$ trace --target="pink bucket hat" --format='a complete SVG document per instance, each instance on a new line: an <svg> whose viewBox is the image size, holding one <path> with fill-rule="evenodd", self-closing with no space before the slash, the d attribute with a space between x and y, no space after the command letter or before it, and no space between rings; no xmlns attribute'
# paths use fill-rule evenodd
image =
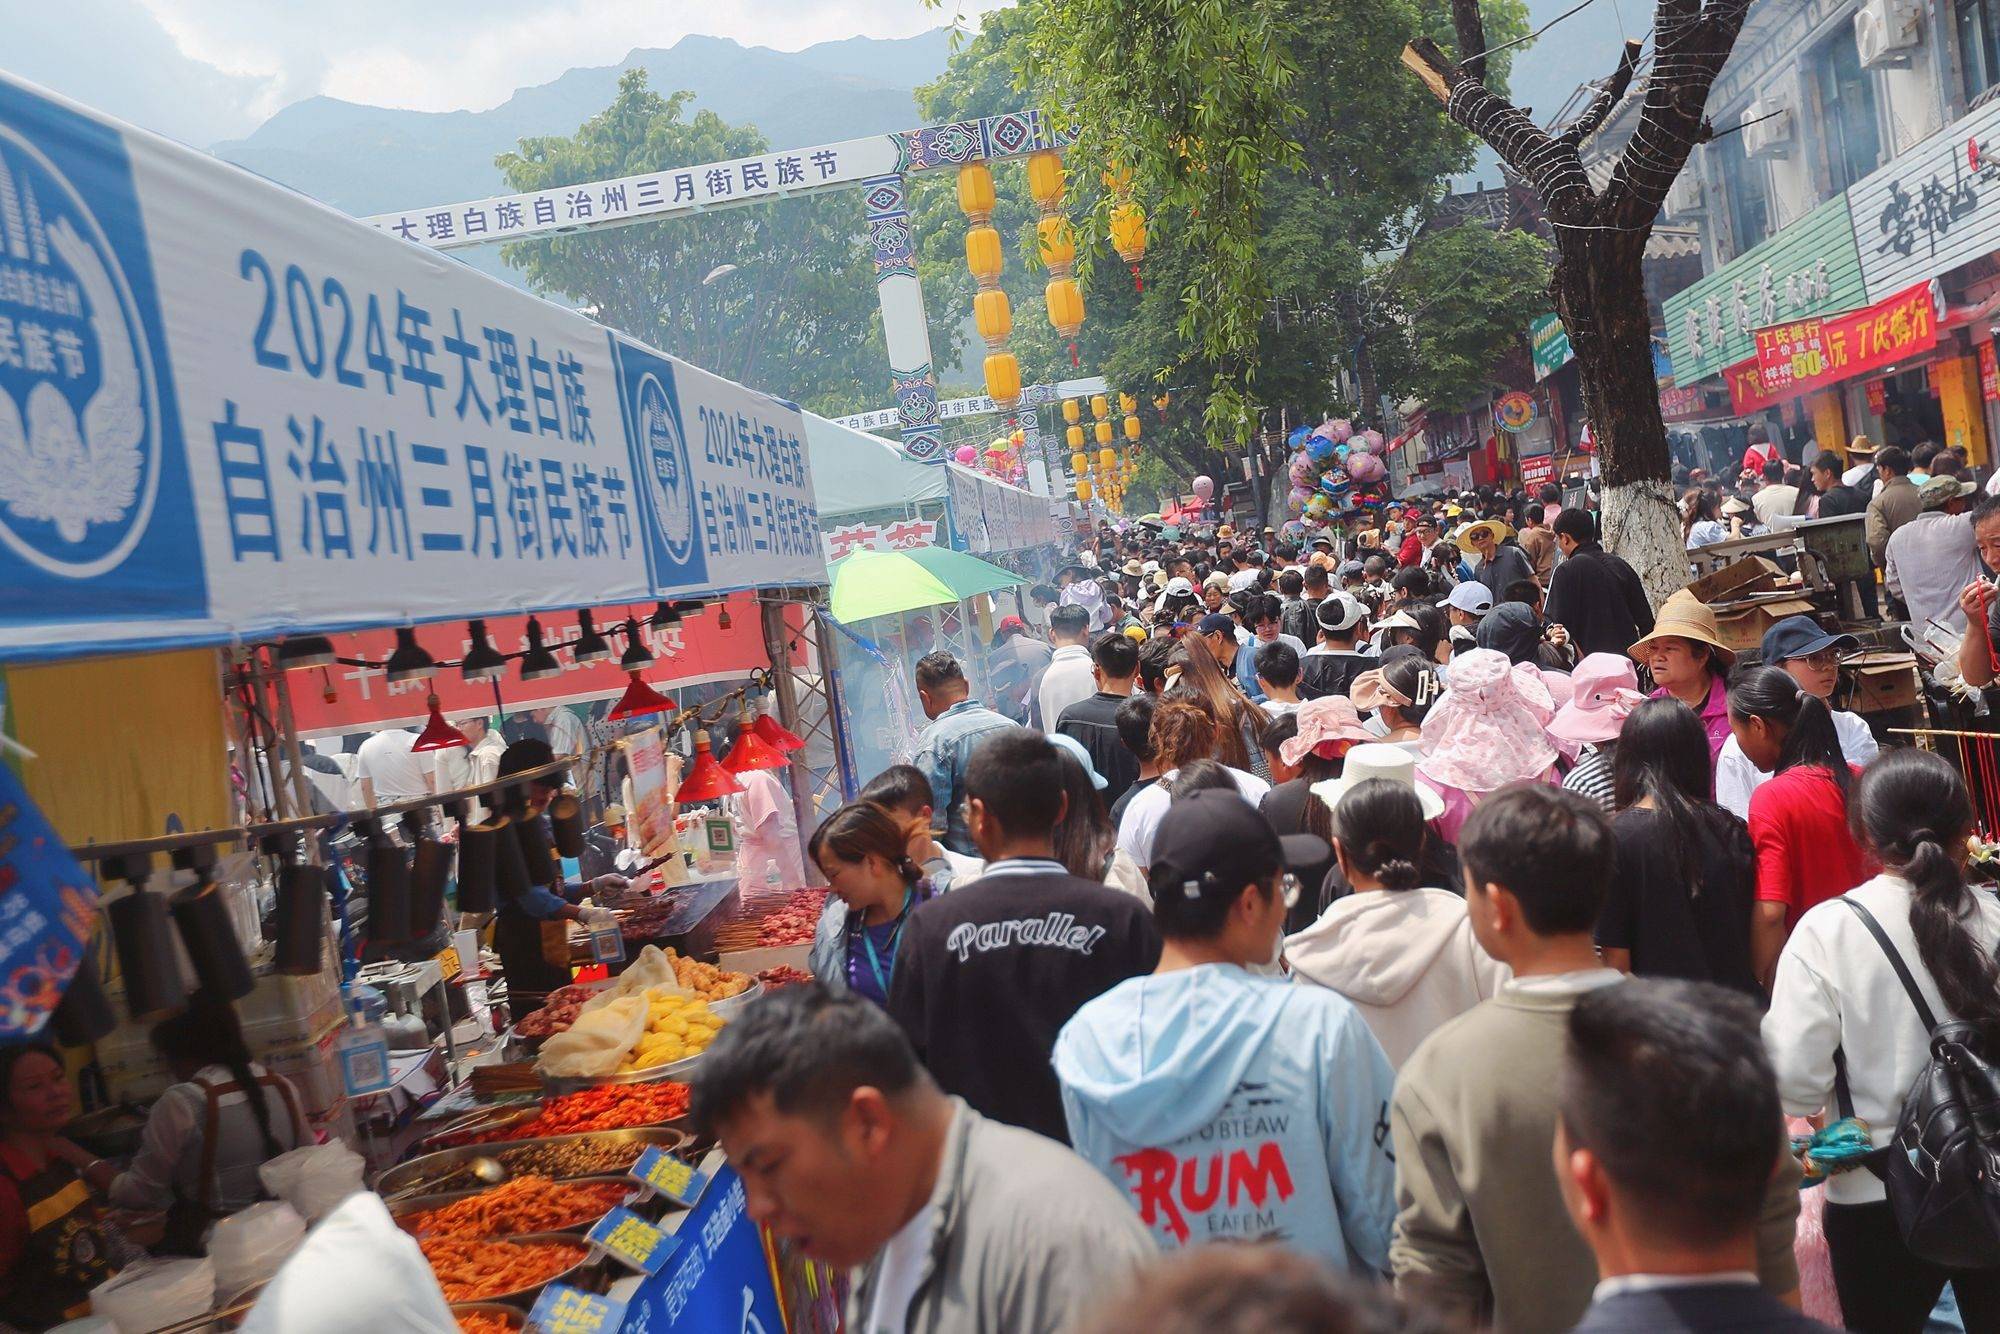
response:
<svg viewBox="0 0 2000 1334"><path fill-rule="evenodd" d="M1320 751L1323 758L1337 758L1343 749L1340 743L1350 745L1380 740L1363 726L1355 705L1346 696L1325 696L1303 703L1295 713L1298 728L1296 736L1281 743L1278 756L1287 765L1298 765L1309 752Z"/></svg>
<svg viewBox="0 0 2000 1334"><path fill-rule="evenodd" d="M1505 654L1489 649L1470 649L1452 660L1448 692L1425 718L1420 736L1418 770L1427 778L1468 793L1485 793L1515 781L1540 778L1555 761L1558 752L1543 730L1541 719L1554 713L1553 701L1538 673L1512 667Z"/></svg>
<svg viewBox="0 0 2000 1334"><path fill-rule="evenodd" d="M1630 712L1646 698L1637 688L1636 672L1632 661L1624 655L1600 652L1585 656L1572 675L1574 699L1559 710L1547 729L1556 739L1583 744L1597 744L1616 738Z"/></svg>

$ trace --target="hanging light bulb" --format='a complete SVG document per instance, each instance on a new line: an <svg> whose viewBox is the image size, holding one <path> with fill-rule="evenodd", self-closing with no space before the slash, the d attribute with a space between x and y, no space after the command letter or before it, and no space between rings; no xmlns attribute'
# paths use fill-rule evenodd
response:
<svg viewBox="0 0 2000 1334"><path fill-rule="evenodd" d="M527 620L526 631L528 646L520 662L520 676L524 683L545 679L561 674L561 666L553 654L544 644L543 631L538 618L532 616Z"/></svg>
<svg viewBox="0 0 2000 1334"><path fill-rule="evenodd" d="M291 636L279 646L277 653L277 665L280 670L333 666L337 660L335 648L328 636Z"/></svg>
<svg viewBox="0 0 2000 1334"><path fill-rule="evenodd" d="M389 682L398 683L424 678L433 674L437 668L436 660L417 642L413 627L396 629L396 646L385 666L385 673Z"/></svg>
<svg viewBox="0 0 2000 1334"><path fill-rule="evenodd" d="M761 708L753 727L758 736L768 744L783 752L794 752L806 749L806 741L779 723L772 712L772 701L768 697L761 701Z"/></svg>
<svg viewBox="0 0 2000 1334"><path fill-rule="evenodd" d="M447 722L442 713L439 697L433 692L428 697L429 719L411 746L412 752L427 752L458 747L470 747L470 741L461 731Z"/></svg>
<svg viewBox="0 0 2000 1334"><path fill-rule="evenodd" d="M704 728L694 732L695 755L687 776L676 793L676 801L683 804L711 800L744 791L743 786L713 757L709 734Z"/></svg>
<svg viewBox="0 0 2000 1334"><path fill-rule="evenodd" d="M624 671L635 672L653 664L655 657L645 643L636 618L627 618L624 628L627 644L619 664Z"/></svg>
<svg viewBox="0 0 2000 1334"><path fill-rule="evenodd" d="M499 678L505 672L506 660L489 642L485 620L475 619L468 622L469 649L460 665L462 678L470 684Z"/></svg>
<svg viewBox="0 0 2000 1334"><path fill-rule="evenodd" d="M732 618L728 606L724 604L718 604L717 628L723 631L729 631L732 627Z"/></svg>
<svg viewBox="0 0 2000 1334"><path fill-rule="evenodd" d="M608 641L594 628L592 611L585 609L578 611L579 635L572 647L572 656L575 662L582 664L608 659L612 654Z"/></svg>
<svg viewBox="0 0 2000 1334"><path fill-rule="evenodd" d="M750 771L783 768L789 763L784 753L761 738L754 728L752 714L746 702L739 714L735 743L721 763L724 769L739 774Z"/></svg>
<svg viewBox="0 0 2000 1334"><path fill-rule="evenodd" d="M677 603L670 601L664 601L657 604L649 620L649 625L655 629L663 629L669 626L679 624L682 619L682 614Z"/></svg>

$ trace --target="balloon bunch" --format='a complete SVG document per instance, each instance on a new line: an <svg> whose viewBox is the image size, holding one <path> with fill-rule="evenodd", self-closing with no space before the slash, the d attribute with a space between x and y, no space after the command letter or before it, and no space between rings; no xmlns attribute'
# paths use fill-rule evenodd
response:
<svg viewBox="0 0 2000 1334"><path fill-rule="evenodd" d="M1303 533L1306 521L1320 521L1339 509L1374 498L1368 493L1387 481L1387 467L1383 457L1388 440L1376 429L1357 430L1349 419L1328 418L1316 427L1297 427L1288 435L1288 528L1295 523Z"/></svg>
<svg viewBox="0 0 2000 1334"><path fill-rule="evenodd" d="M996 437L983 448L970 444L961 445L953 452L954 461L964 467L976 469L1005 482L1018 486L1026 485L1025 463L1021 454L1024 433L1017 429L1008 435Z"/></svg>

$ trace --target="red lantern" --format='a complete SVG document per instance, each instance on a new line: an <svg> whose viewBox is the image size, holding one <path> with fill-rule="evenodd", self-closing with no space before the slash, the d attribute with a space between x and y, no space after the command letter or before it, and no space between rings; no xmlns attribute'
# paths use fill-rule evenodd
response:
<svg viewBox="0 0 2000 1334"><path fill-rule="evenodd" d="M429 717L427 723L411 746L413 752L427 752L456 747L468 747L472 744L461 731L447 722L441 711L439 697L433 693L428 697Z"/></svg>
<svg viewBox="0 0 2000 1334"><path fill-rule="evenodd" d="M804 739L782 726L771 713L767 702L753 726L753 730L765 742L783 752L802 751L806 746Z"/></svg>
<svg viewBox="0 0 2000 1334"><path fill-rule="evenodd" d="M607 713L607 721L620 721L633 717L668 711L675 707L674 701L658 692L643 680L637 670L628 671L629 683L623 695Z"/></svg>

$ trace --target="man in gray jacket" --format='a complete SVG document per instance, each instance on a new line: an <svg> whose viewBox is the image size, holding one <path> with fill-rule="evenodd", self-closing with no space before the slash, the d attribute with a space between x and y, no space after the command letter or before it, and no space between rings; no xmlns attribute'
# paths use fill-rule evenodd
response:
<svg viewBox="0 0 2000 1334"><path fill-rule="evenodd" d="M893 1019L867 1000L810 985L782 990L734 1018L708 1050L694 1081L692 1113L697 1127L716 1136L743 1180L750 1216L822 1263L860 1269L847 1312L848 1327L864 1334L1058 1334L1158 1252L1146 1228L1108 1182L1068 1148L1030 1132L988 1120L936 1087Z"/></svg>

